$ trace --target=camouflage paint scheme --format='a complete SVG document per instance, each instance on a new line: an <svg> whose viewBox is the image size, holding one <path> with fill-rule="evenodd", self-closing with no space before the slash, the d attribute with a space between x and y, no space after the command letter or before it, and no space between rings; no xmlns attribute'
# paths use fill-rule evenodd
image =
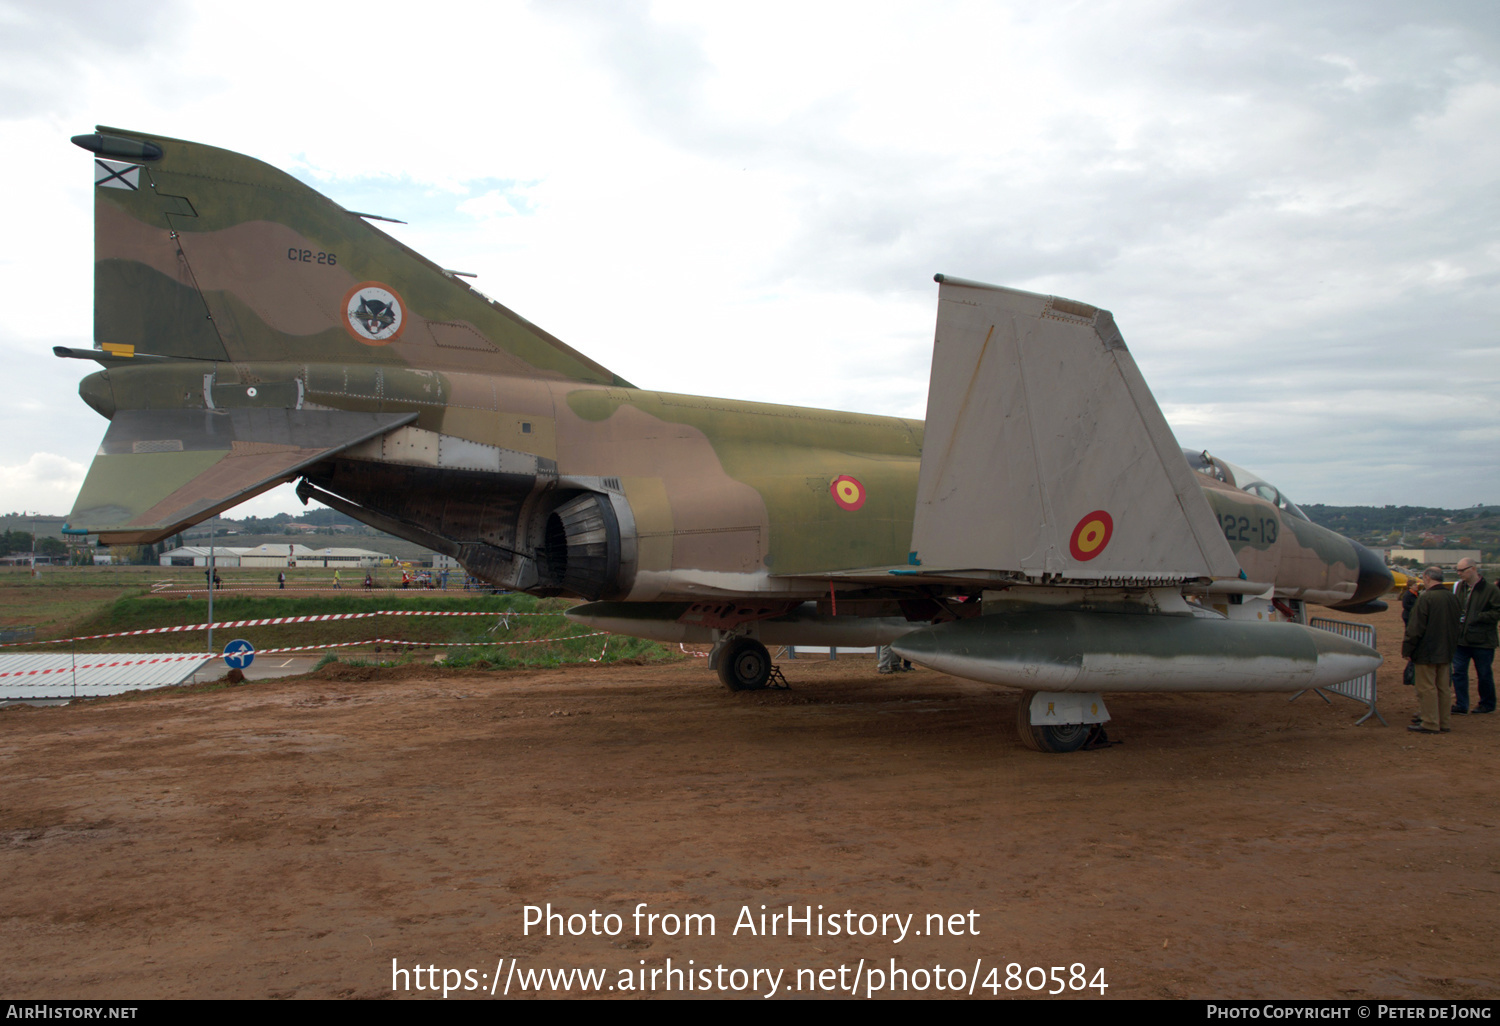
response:
<svg viewBox="0 0 1500 1026"><path fill-rule="evenodd" d="M113 422L70 516L71 527L117 542L154 542L284 481L302 478L301 491L376 527L457 556L473 574L508 588L652 605L650 615L716 630L749 620L774 620L805 600L820 600L819 613L933 621L951 596L980 594L972 583L870 581L858 571L906 564L924 433L921 421L652 392L635 387L285 173L246 156L199 144L102 127L74 140L97 154L95 349L59 351L103 364L79 386L84 400ZM1228 483L1204 476L1203 489L1247 578L1292 599L1357 606L1380 593L1357 546ZM691 603L724 602L705 614Z"/></svg>

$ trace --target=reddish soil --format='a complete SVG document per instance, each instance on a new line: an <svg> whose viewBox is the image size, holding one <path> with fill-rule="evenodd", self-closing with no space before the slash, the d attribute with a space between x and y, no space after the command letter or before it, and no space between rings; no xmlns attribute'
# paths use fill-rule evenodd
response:
<svg viewBox="0 0 1500 1026"><path fill-rule="evenodd" d="M1403 729L1416 704L1394 661L1382 673L1384 727L1347 700L1277 695L1112 697L1111 748L1057 757L1029 752L1014 738L1015 693L923 671L880 678L867 657L784 663L792 691L731 695L712 681L702 659L682 664L438 675L425 668L300 678L1 713L0 922L0 991L12 998L390 996L392 961L493 974L499 957L530 967L645 967L785 968L781 994L796 986L795 970L881 965L973 969L1004 983L1005 965L1102 967L1109 997L1494 997L1500 939L1496 761L1500 716L1457 717L1451 735L1419 737ZM916 915L976 912L977 936L763 937L731 933L741 906ZM619 937L525 935L522 906L548 904L566 912L622 913ZM716 914L716 937L633 937L629 914L640 901L656 912ZM1388 652L1397 643L1398 617L1374 617Z"/></svg>

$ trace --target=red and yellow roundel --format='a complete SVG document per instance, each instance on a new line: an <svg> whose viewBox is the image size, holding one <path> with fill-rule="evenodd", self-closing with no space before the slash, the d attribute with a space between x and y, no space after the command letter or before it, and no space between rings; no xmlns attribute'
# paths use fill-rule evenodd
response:
<svg viewBox="0 0 1500 1026"><path fill-rule="evenodd" d="M860 509L866 500L866 492L864 486L855 478L845 475L841 475L834 479L830 487L830 492L836 504L842 509L849 511L854 511Z"/></svg>
<svg viewBox="0 0 1500 1026"><path fill-rule="evenodd" d="M1070 540L1070 552L1074 559L1081 561L1088 561L1099 555L1107 546L1112 536L1113 526L1112 518L1106 511L1096 510L1085 515L1074 528Z"/></svg>

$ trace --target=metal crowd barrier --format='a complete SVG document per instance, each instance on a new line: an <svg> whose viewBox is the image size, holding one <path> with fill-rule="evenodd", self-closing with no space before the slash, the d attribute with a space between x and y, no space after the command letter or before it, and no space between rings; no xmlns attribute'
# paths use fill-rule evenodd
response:
<svg viewBox="0 0 1500 1026"><path fill-rule="evenodd" d="M1376 672L1372 671L1359 677L1321 689L1311 689L1328 703L1327 697L1322 691L1330 691L1352 699L1365 705L1368 711L1356 721L1356 726L1373 716L1383 725L1388 725L1377 710ZM1314 617L1308 621L1308 626L1334 633L1372 648L1376 648L1376 630L1369 624ZM1307 692L1305 688L1293 695L1288 701L1293 701Z"/></svg>

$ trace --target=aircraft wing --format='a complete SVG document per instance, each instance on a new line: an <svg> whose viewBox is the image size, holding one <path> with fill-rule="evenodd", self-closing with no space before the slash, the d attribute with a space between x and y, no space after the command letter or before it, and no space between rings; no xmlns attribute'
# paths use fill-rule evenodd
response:
<svg viewBox="0 0 1500 1026"><path fill-rule="evenodd" d="M124 410L115 414L67 522L70 530L96 533L105 544L151 544L291 478L304 468L328 456L415 420L417 413L378 413L295 409L167 410Z"/></svg>
<svg viewBox="0 0 1500 1026"><path fill-rule="evenodd" d="M912 576L986 579L998 571L1051 582L1074 580L1133 582L1240 577L1240 569L1198 484L1109 313L1079 302L940 276L940 297L913 535Z"/></svg>

